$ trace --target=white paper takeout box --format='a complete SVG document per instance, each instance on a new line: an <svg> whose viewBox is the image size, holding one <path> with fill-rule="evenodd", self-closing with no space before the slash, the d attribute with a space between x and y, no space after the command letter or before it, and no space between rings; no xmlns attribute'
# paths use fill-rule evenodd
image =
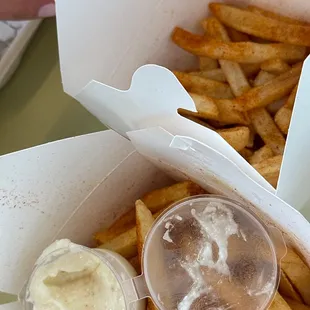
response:
<svg viewBox="0 0 310 310"><path fill-rule="evenodd" d="M128 89L132 75L139 66L149 63L155 63L173 68L193 65L193 58L174 47L169 40L171 29L177 24L193 30L207 13L207 0L182 1L131 0L111 2L96 0L69 0L57 0L58 30L61 66L65 91L76 98L102 121L121 134L130 138L131 142L112 131L107 131L56 142L1 157L0 162L0 247L0 291L17 293L28 276L34 262L44 247L56 238L67 237L78 243L91 245L91 236L93 232L112 223L114 219L133 206L134 201L147 191L169 184L174 180L190 178L211 192L224 194L241 201L264 218L265 222L281 229L287 240L296 246L310 265L310 224L301 214L277 197L270 185L216 134L179 117L175 112L177 107L195 108L190 98L169 70L155 65L149 65L136 70L129 91L120 91L115 88ZM302 207L310 196L301 182L305 180L308 160L306 154L310 154L310 143L305 139L301 155L297 146L292 149L291 144L298 143L294 135L306 136L303 130L297 129L296 120L306 129L308 125L305 118L310 112L306 104L306 87L305 80L310 72L309 61L304 69L281 178L279 194L295 206ZM296 15L304 14L306 10L300 6L301 1L295 1ZM0 309L20 309L19 304L7 304ZM291 12L292 6L288 1L288 5L279 8ZM282 181L284 175L289 175L288 183ZM273 1L282 5L284 1Z"/></svg>

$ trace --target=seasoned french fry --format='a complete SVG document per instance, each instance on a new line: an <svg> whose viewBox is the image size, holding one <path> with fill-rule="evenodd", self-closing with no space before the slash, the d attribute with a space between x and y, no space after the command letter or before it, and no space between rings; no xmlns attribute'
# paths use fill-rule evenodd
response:
<svg viewBox="0 0 310 310"><path fill-rule="evenodd" d="M249 127L250 133L250 135L249 140L246 147L249 148L253 148L254 146L254 142L256 133L253 127L251 126Z"/></svg>
<svg viewBox="0 0 310 310"><path fill-rule="evenodd" d="M269 308L269 310L291 310L290 306L289 306L281 295L277 292L272 303Z"/></svg>
<svg viewBox="0 0 310 310"><path fill-rule="evenodd" d="M136 206L136 231L137 239L138 255L140 262L141 262L143 250L143 246L147 235L153 224L154 220L153 216L151 212L141 200L137 200L135 204Z"/></svg>
<svg viewBox="0 0 310 310"><path fill-rule="evenodd" d="M145 195L141 199L152 213L155 213L176 202L184 198L201 194L205 194L205 191L201 187L194 183L190 181L186 181L178 183L173 185L153 191Z"/></svg>
<svg viewBox="0 0 310 310"><path fill-rule="evenodd" d="M291 67L284 61L281 59L273 59L262 63L261 65L261 69L267 72L274 74L280 74L290 70Z"/></svg>
<svg viewBox="0 0 310 310"><path fill-rule="evenodd" d="M216 69L204 71L199 71L189 72L189 74L198 76L217 81L221 82L225 82L227 81L222 69L218 68ZM260 64L240 64L241 67L246 77L252 77L252 76L257 74L260 70Z"/></svg>
<svg viewBox="0 0 310 310"><path fill-rule="evenodd" d="M99 248L106 249L113 251L119 254L128 259L129 259L137 255L137 245L136 228L134 227L129 230L119 235L115 238L99 246Z"/></svg>
<svg viewBox="0 0 310 310"><path fill-rule="evenodd" d="M279 291L282 296L287 297L296 301L302 303L302 299L298 292L295 289L287 277L285 273L281 270L281 277L279 287Z"/></svg>
<svg viewBox="0 0 310 310"><path fill-rule="evenodd" d="M194 122L199 124L212 130L214 130L214 128L205 121L204 121L202 116L197 112L193 112L185 109L179 108L178 111L179 114L184 117Z"/></svg>
<svg viewBox="0 0 310 310"><path fill-rule="evenodd" d="M129 230L124 232L113 239L106 242L98 247L99 248L106 249L117 252L118 253L124 257L128 259L132 259L133 258L138 254L137 247L137 241L136 226L135 226ZM153 218L155 219L160 216L160 215L165 209L169 207L170 206L166 206L165 208L153 214Z"/></svg>
<svg viewBox="0 0 310 310"><path fill-rule="evenodd" d="M189 92L205 95L215 98L234 98L230 88L227 84L193 75L186 73L174 71L175 76L176 76L185 89Z"/></svg>
<svg viewBox="0 0 310 310"><path fill-rule="evenodd" d="M188 73L195 76L198 76L209 79L221 82L226 82L226 78L223 72L220 68L215 69L206 71L202 71L190 72Z"/></svg>
<svg viewBox="0 0 310 310"><path fill-rule="evenodd" d="M310 269L294 251L288 248L287 255L283 259L281 263L281 267L284 272L295 289L297 290L306 305L310 306Z"/></svg>
<svg viewBox="0 0 310 310"><path fill-rule="evenodd" d="M255 130L265 143L267 145L271 148L274 154L277 155L283 154L285 145L285 140L282 134L277 127L274 122L272 118L267 111L263 108L258 108L260 109L255 109L248 112L249 117Z"/></svg>
<svg viewBox="0 0 310 310"><path fill-rule="evenodd" d="M271 103L280 99L289 94L299 80L302 65L299 64L290 70L280 75L273 79L269 82L257 87L253 88L239 97L233 100L234 104L234 108L241 111L247 111L256 108L260 107L264 107Z"/></svg>
<svg viewBox="0 0 310 310"><path fill-rule="evenodd" d="M239 150L239 154L247 160L252 156L253 156L253 151L247 148L242 149L240 152Z"/></svg>
<svg viewBox="0 0 310 310"><path fill-rule="evenodd" d="M217 130L217 132L222 138L226 140L226 142L232 146L238 152L244 149L249 141L250 131L248 127L236 127L234 128Z"/></svg>
<svg viewBox="0 0 310 310"><path fill-rule="evenodd" d="M132 210L131 210L127 212L114 222L109 228L102 231L97 232L94 234L94 238L98 244L102 244L107 242L113 239L119 235L127 231L135 226L135 213L133 208Z"/></svg>
<svg viewBox="0 0 310 310"><path fill-rule="evenodd" d="M199 58L199 62L200 70L203 71L208 70L212 70L218 68L218 64L217 60L207 57L201 57Z"/></svg>
<svg viewBox="0 0 310 310"><path fill-rule="evenodd" d="M208 101L208 97L192 93L190 93L190 95L194 102L197 110L199 114L203 117L207 119L212 119L217 120L219 117L219 110L217 106L213 101L209 100Z"/></svg>
<svg viewBox="0 0 310 310"><path fill-rule="evenodd" d="M228 34L230 38L233 42L245 42L250 40L248 35L244 33L238 31L232 28L228 27L227 30Z"/></svg>
<svg viewBox="0 0 310 310"><path fill-rule="evenodd" d="M265 145L258 150L254 152L254 153L248 160L251 165L257 164L265 160L274 156L272 149L267 145Z"/></svg>
<svg viewBox="0 0 310 310"><path fill-rule="evenodd" d="M244 73L242 69L238 63L227 60L219 59L219 63L226 78L230 86L232 91L235 96L239 96L250 89L250 86ZM231 42L231 41L225 28L216 18L209 18L204 20L202 24L204 29L212 38L216 38L218 41L225 42Z"/></svg>
<svg viewBox="0 0 310 310"><path fill-rule="evenodd" d="M239 8L228 5L217 3L211 3L209 6L211 11L222 23L239 31L261 38L269 40L305 46L310 46L310 27L301 25L298 25L281 21L277 19L268 17Z"/></svg>
<svg viewBox="0 0 310 310"><path fill-rule="evenodd" d="M290 307L293 310L310 310L310 307L300 302L287 298L284 297L287 303Z"/></svg>
<svg viewBox="0 0 310 310"><path fill-rule="evenodd" d="M254 168L269 182L272 186L276 188L279 176L282 160L283 156L282 155L279 155L272 157L257 164L253 165Z"/></svg>
<svg viewBox="0 0 310 310"><path fill-rule="evenodd" d="M186 181L153 191L144 196L142 200L148 207L153 213L155 213L163 209L169 205L177 201L187 197L204 193L203 189L202 189L197 185L190 181ZM111 240L135 226L135 209L132 209L126 213L113 223L113 225L107 229L101 231L94 234L94 238L99 244L103 244Z"/></svg>
<svg viewBox="0 0 310 310"><path fill-rule="evenodd" d="M298 87L298 85L296 85L288 98L287 102L285 104L287 108L293 109L295 100L296 98Z"/></svg>
<svg viewBox="0 0 310 310"><path fill-rule="evenodd" d="M296 96L297 90L297 85L293 90L288 98L287 102L285 103L283 107L281 107L275 115L275 119L274 117L275 122L283 134L288 134L288 130L290 125L292 115L292 111Z"/></svg>
<svg viewBox="0 0 310 310"><path fill-rule="evenodd" d="M260 63L271 59L278 58L292 62L304 59L306 54L306 48L299 46L295 46L281 43L267 44L262 44L251 42L232 42L225 43L212 40L207 40L202 36L196 35L178 27L176 27L172 35L172 41L180 47L189 52L199 56L206 56L215 59L223 59L233 61L240 63Z"/></svg>
<svg viewBox="0 0 310 310"><path fill-rule="evenodd" d="M219 110L219 118L218 120L220 123L229 125L230 124L249 125L250 121L246 113L241 112L236 110L234 106L234 103L230 100L222 99L218 99L220 100L215 100L217 106ZM213 99L209 97L208 100L213 100Z"/></svg>
<svg viewBox="0 0 310 310"><path fill-rule="evenodd" d="M141 200L137 200L139 201L136 201L136 228L137 240L138 254L139 260L141 263L142 259L143 248L146 237L152 226L154 221L154 219L151 212ZM147 302L147 309L157 309L152 300L149 298Z"/></svg>
<svg viewBox="0 0 310 310"><path fill-rule="evenodd" d="M279 110L276 114L274 120L276 124L283 134L287 135L291 120L292 114L292 110L288 108L285 106L279 109Z"/></svg>
<svg viewBox="0 0 310 310"><path fill-rule="evenodd" d="M270 81L276 77L274 74L261 70L257 76L256 77L254 81L253 86L256 87L264 84Z"/></svg>
<svg viewBox="0 0 310 310"><path fill-rule="evenodd" d="M266 106L267 111L271 114L269 115L275 116L275 115L284 104L285 104L286 99L285 97L272 103Z"/></svg>
<svg viewBox="0 0 310 310"><path fill-rule="evenodd" d="M308 23L298 20L294 19L290 17L281 15L270 11L265 10L259 7L251 5L249 5L246 9L252 12L257 13L266 17L267 17L284 22L286 23L300 25L305 25L305 26L309 25Z"/></svg>

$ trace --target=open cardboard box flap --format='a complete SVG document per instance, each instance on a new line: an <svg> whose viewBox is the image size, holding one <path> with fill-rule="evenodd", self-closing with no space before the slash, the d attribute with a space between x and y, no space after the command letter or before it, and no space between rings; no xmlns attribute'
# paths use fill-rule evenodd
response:
<svg viewBox="0 0 310 310"><path fill-rule="evenodd" d="M197 29L199 20L207 14L207 1L147 1L109 1L93 0L91 4L86 0L57 0L58 29L62 75L65 90L77 99L101 120L123 135L130 138L134 146L142 156L135 151L131 143L117 134L110 131L60 141L2 157L0 162L1 178L1 192L0 241L3 250L0 254L1 275L0 280L0 290L17 293L29 273L33 263L44 247L55 238L67 237L78 243L90 244L92 232L111 223L116 217L133 206L133 202L145 192L172 182L165 172L175 179L191 178L212 192L222 193L247 203L248 207L256 210L267 222L279 227L301 252L310 265L310 224L301 214L274 195L271 187L223 140L214 133L178 117L175 111L176 107L194 108L192 101L169 70L153 65L142 67L135 74L129 91L121 91L113 87L125 89L129 86L132 75L139 66L148 63L156 63L174 68L181 64L188 67L194 64L193 58L172 46L169 40L170 30L178 24L193 30ZM306 105L306 85L305 80L310 73L309 62L304 65L303 77L299 90L282 173L290 176L282 190L293 202L293 206L302 207L310 195L306 190L306 169L310 160L310 141L305 140L301 153L298 147L290 147L299 140L293 138L297 133L303 136L308 130L307 116L310 112ZM295 11L291 10L293 5L285 1L272 1L295 15L310 16L302 0L294 2ZM19 305L9 304L2 309L20 309ZM269 1L260 1L265 3L270 9Z"/></svg>

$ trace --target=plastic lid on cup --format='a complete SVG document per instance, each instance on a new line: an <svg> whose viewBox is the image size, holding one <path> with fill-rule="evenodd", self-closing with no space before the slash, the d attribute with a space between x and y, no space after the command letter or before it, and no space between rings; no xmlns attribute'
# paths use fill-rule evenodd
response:
<svg viewBox="0 0 310 310"><path fill-rule="evenodd" d="M279 284L278 258L275 250L274 233L264 226L260 220L238 203L225 197L204 195L190 198L176 204L158 218L148 236L144 246L143 267L146 284L150 294L158 308L163 309L193 310L198 309L266 309L272 300Z"/></svg>

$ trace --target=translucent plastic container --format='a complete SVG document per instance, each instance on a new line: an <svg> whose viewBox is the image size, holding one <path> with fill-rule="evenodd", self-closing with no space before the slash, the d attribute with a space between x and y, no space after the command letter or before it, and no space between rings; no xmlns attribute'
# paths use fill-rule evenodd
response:
<svg viewBox="0 0 310 310"><path fill-rule="evenodd" d="M48 264L71 251L79 251L94 255L111 271L117 281L122 297L122 303L125 309L144 309L145 304L140 302L147 297L151 297L158 308L164 310L176 309L180 310L209 309L244 309L253 310L267 309L273 298L279 283L279 264L281 259L285 254L285 247L281 234L275 229L267 227L253 214L245 210L243 206L236 202L224 197L204 195L186 199L173 205L157 219L147 237L144 248L142 263L143 275L135 276L133 269L125 259L114 253L75 245L52 253L43 259L39 259L31 277L21 295L25 309L32 309L29 297L29 289L33 280L42 264ZM120 305L114 309L124 309Z"/></svg>

